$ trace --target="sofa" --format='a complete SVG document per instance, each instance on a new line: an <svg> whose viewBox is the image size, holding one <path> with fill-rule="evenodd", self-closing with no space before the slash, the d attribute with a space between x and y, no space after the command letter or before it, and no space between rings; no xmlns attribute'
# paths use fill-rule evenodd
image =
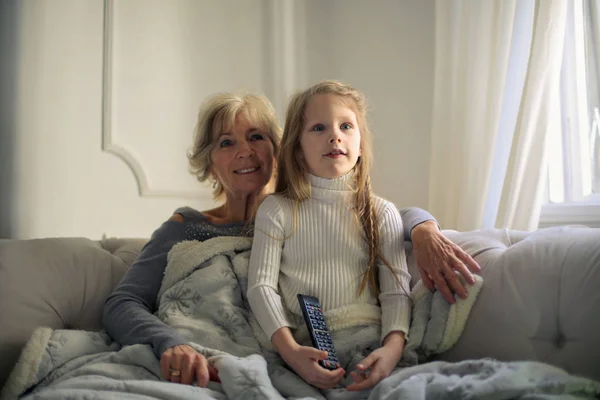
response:
<svg viewBox="0 0 600 400"><path fill-rule="evenodd" d="M545 228L534 233L496 229L468 232L443 231L448 237L472 255L482 268L483 285L459 340L452 348L439 356L439 360L452 361L490 357L503 361L520 360L537 360L557 366L573 374L600 380L600 347L597 342L600 337L600 229L577 227ZM83 238L47 238L31 240L0 240L0 388L4 384L35 327L42 326L58 329L101 330L102 303L135 259L145 243L145 239L111 239L96 241ZM409 244L407 244L408 263L414 284L419 277Z"/></svg>

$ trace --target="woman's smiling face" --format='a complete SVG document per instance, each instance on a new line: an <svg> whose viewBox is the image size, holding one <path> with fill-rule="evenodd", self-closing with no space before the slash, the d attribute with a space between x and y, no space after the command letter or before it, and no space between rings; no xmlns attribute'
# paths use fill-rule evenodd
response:
<svg viewBox="0 0 600 400"><path fill-rule="evenodd" d="M215 132L214 143L211 153L211 170L213 177L221 183L227 196L240 197L254 193L261 192L271 180L273 176L275 160L274 147L269 134L259 128L249 120L244 112L237 114L233 126L225 126L222 132Z"/></svg>

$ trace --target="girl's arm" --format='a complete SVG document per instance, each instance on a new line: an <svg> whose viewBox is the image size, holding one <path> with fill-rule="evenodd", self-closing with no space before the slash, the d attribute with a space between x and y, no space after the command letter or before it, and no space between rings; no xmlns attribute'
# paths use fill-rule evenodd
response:
<svg viewBox="0 0 600 400"><path fill-rule="evenodd" d="M250 258L248 276L248 288L247 297L253 312L262 328L270 340L275 332L284 327L293 326L286 316L286 311L278 291L278 281L280 269L281 256L285 235L283 210L275 196L268 196L259 207L256 216L254 230L254 239Z"/></svg>
<svg viewBox="0 0 600 400"><path fill-rule="evenodd" d="M354 391L366 390L373 387L380 381L389 375L397 365L402 355L405 342L405 336L409 328L411 308L409 293L410 276L407 270L404 248L404 238L402 220L398 211L391 203L383 200L383 207L378 207L377 211L380 218L380 242L381 254L392 267L393 272L383 263L378 264L378 278L380 289L379 299L382 311L382 333L381 340L383 346L373 351L356 366L356 370L349 373L354 383L346 387L348 391ZM370 369L370 374L365 378L365 372Z"/></svg>
<svg viewBox="0 0 600 400"><path fill-rule="evenodd" d="M301 346L294 340L293 336L289 327L283 327L279 329L272 335L271 340L277 352L285 359L289 359L292 354Z"/></svg>
<svg viewBox="0 0 600 400"><path fill-rule="evenodd" d="M384 201L384 206L379 214L380 222L380 247L382 255L392 267L393 273L385 264L380 263L378 270L380 293L379 298L382 311L382 343L384 343L387 335L392 332L397 331L407 333L409 329L411 310L411 305L409 296L410 290L410 275L408 271L404 247L404 237L402 219L399 212L391 203Z"/></svg>

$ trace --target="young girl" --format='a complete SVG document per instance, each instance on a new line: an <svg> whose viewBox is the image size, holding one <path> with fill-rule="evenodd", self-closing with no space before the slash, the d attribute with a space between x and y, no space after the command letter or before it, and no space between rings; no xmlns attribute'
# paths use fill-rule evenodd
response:
<svg viewBox="0 0 600 400"><path fill-rule="evenodd" d="M357 326L381 324L381 346L359 363L351 375L354 381L347 390L367 389L389 375L400 359L409 327L411 307L408 295L410 278L405 259L402 220L394 204L372 195L369 174L371 159L371 135L367 125L364 95L351 87L335 81L324 81L294 96L288 107L281 147L277 162L278 171L276 192L264 200L257 212L249 269L248 299L259 323L284 361L309 383L324 390L340 383L345 373L343 367L332 371L321 367L317 361L327 357L327 353L298 343L291 333L304 326L296 294L312 295L320 300L330 331Z"/></svg>

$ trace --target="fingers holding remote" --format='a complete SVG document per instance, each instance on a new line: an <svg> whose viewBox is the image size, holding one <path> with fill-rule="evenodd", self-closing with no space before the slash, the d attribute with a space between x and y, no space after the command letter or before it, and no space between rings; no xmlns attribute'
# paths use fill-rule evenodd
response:
<svg viewBox="0 0 600 400"><path fill-rule="evenodd" d="M330 389L340 384L345 374L345 370L339 367L334 370L330 370L322 367L318 362L327 359L327 352L316 349L312 347L304 346L299 346L294 355L286 361L306 382L320 389Z"/></svg>

